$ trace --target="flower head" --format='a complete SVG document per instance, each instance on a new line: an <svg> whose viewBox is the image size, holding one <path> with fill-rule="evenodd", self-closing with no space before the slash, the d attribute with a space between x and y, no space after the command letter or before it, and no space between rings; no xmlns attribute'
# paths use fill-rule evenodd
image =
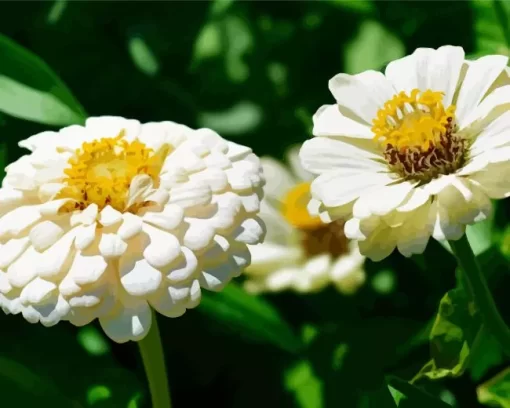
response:
<svg viewBox="0 0 510 408"><path fill-rule="evenodd" d="M141 124L137 121L116 117L89 118L84 126L71 126L56 132L43 132L19 143L31 152L8 166L0 193L0 305L6 313L21 314L30 322L51 326L64 319L76 325L85 325L97 317L108 336L118 342L143 339L151 324L151 307L166 316L177 317L200 303L202 288L218 291L251 262L247 244L258 244L264 236L264 225L256 216L262 196L263 177L259 160L248 148L226 141L209 129L196 130L171 122Z"/></svg>
<svg viewBox="0 0 510 408"><path fill-rule="evenodd" d="M352 293L366 280L363 266L365 258L358 252L356 241L349 241L344 234L342 219L328 224L323 223L319 217L310 215L307 208L311 202L310 187L312 175L303 169L299 163L297 149L291 149L288 154L290 170L276 160L269 158L262 158L261 160L267 182L265 186L265 198L262 202L260 215L267 226L268 232L264 243L250 248L252 255L252 264L246 271L247 280L244 285L248 291L254 292L292 290L300 292L316 292L333 283L342 293Z"/></svg>
<svg viewBox="0 0 510 408"><path fill-rule="evenodd" d="M312 184L312 196L320 202L313 210L326 222L347 216L345 232L348 237L359 241L360 252L376 261L389 255L396 247L405 256L423 252L430 236L440 240L454 240L462 237L466 225L485 219L491 212L491 199L507 197L510 193L510 76L507 67L507 56L486 56L474 61L466 61L461 47L445 46L438 49L418 49L413 54L390 63L384 73L368 71L355 75L339 74L330 80L329 87L338 103L321 107L314 117L314 139L307 141L300 152L304 167L318 176Z"/></svg>

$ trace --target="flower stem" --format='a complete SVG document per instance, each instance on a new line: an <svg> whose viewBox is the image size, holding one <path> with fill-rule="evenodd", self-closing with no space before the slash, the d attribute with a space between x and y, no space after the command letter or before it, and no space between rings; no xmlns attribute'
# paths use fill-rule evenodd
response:
<svg viewBox="0 0 510 408"><path fill-rule="evenodd" d="M465 234L459 241L449 241L450 245L467 282L469 291L481 316L483 323L488 330L497 340L507 356L510 356L510 330L501 316L496 306L484 276L468 241Z"/></svg>
<svg viewBox="0 0 510 408"><path fill-rule="evenodd" d="M153 313L152 320L152 325L146 337L138 342L139 347L149 385L152 402L152 408L171 408L171 402L167 376L166 372L164 356L159 330L155 313Z"/></svg>

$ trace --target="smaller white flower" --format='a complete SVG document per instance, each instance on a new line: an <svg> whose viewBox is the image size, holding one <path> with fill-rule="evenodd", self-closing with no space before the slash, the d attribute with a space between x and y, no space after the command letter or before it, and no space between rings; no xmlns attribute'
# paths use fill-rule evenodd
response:
<svg viewBox="0 0 510 408"><path fill-rule="evenodd" d="M310 188L311 174L304 170L299 163L298 148L292 148L287 155L291 170L272 158L261 158L266 184L264 188L265 198L262 202L260 215L267 227L267 235L264 243L250 247L252 258L252 264L246 271L245 289L253 293L290 290L301 292L316 292L333 283L341 293L350 294L356 291L365 280L365 273L363 267L365 258L360 254L355 241L350 241L344 236L342 220L327 224L323 223L319 218L310 216L307 206L317 206L318 202L310 199Z"/></svg>
<svg viewBox="0 0 510 408"><path fill-rule="evenodd" d="M149 331L152 320L151 308L168 317L178 317L201 302L202 290L219 291L234 277L239 275L251 260L247 244L256 244L263 239L264 227L257 215L263 192L262 170L259 160L250 149L225 140L210 129L194 130L174 122L144 123L117 117L89 118L84 126L70 126L55 132L43 132L19 143L31 152L8 166L0 191L0 306L6 313L21 314L29 322L52 326L63 320L79 326L98 318L106 334L118 343L142 339Z"/></svg>
<svg viewBox="0 0 510 408"><path fill-rule="evenodd" d="M349 238L358 240L361 253L375 261L386 258L395 248L406 257L423 252L431 236L438 240L456 240L462 237L467 225L486 219L492 211L491 199L510 197L510 74L507 57L495 55L486 56L473 61L466 60L462 47L445 46L438 49L420 48L410 55L390 63L384 72L367 71L354 75L338 74L329 81L330 90L336 100L335 104L322 106L314 116L314 138L304 143L300 155L304 167L317 176L311 185L312 196L321 203L314 210L326 221L346 219L345 232Z"/></svg>

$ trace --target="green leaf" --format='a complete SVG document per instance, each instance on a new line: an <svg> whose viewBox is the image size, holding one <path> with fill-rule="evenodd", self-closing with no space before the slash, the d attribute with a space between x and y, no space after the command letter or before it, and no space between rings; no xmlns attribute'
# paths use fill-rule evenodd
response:
<svg viewBox="0 0 510 408"><path fill-rule="evenodd" d="M346 45L344 49L345 67L346 72L351 73L356 73L371 69L379 70L386 64L391 61L405 56L405 48L402 42L394 35L390 32L380 23L374 20L366 20L360 26L358 33L354 39Z"/></svg>
<svg viewBox="0 0 510 408"><path fill-rule="evenodd" d="M146 43L142 38L138 37L133 37L129 39L128 46L129 52L132 59L135 65L139 70L147 75L151 76L155 76L159 71L159 65L158 61L153 53Z"/></svg>
<svg viewBox="0 0 510 408"><path fill-rule="evenodd" d="M293 394L298 406L302 408L321 408L324 406L323 395L323 387L322 380L313 372L313 368L309 361L305 360L302 360L298 362L285 372L285 386L288 391Z"/></svg>
<svg viewBox="0 0 510 408"><path fill-rule="evenodd" d="M87 115L82 107L59 77L37 56L4 36L0 35L0 53L2 61L0 65L0 73L3 85L0 94L0 110L16 117L52 125L64 125L84 122ZM9 107L13 92L21 92L15 97L14 105ZM49 105L39 106L44 103ZM23 103L25 96L27 100Z"/></svg>
<svg viewBox="0 0 510 408"><path fill-rule="evenodd" d="M471 354L469 367L471 378L475 381L479 381L486 373L489 369L502 363L505 358L501 347L497 340L488 331L485 327L482 327L481 331L478 335L476 341L476 347L474 347Z"/></svg>
<svg viewBox="0 0 510 408"><path fill-rule="evenodd" d="M134 372L121 366L109 352L99 355L92 355L86 352L76 339L76 329L64 322L50 329L39 325L27 325L21 316L0 316L0 324L3 329L0 340L0 386L2 401L1 405L7 407L59 407L80 408L90 406L100 406L106 408L125 407L135 394L145 390L139 382Z"/></svg>
<svg viewBox="0 0 510 408"><path fill-rule="evenodd" d="M390 376L392 377L388 377L388 385L397 407L402 408L451 408L449 405L437 398L429 394L417 387L407 382L396 377Z"/></svg>
<svg viewBox="0 0 510 408"><path fill-rule="evenodd" d="M255 129L260 123L263 117L262 109L257 105L249 101L240 101L237 104L226 110L218 112L202 112L199 116L198 121L200 126L210 128L222 134L233 136L244 134Z"/></svg>
<svg viewBox="0 0 510 408"><path fill-rule="evenodd" d="M5 76L0 76L0 110L10 115L18 118L56 126L61 125L82 124L85 118L81 116L71 109L52 94L36 90Z"/></svg>
<svg viewBox="0 0 510 408"><path fill-rule="evenodd" d="M262 298L250 295L233 283L230 283L225 289L217 293L209 293L204 291L203 298L198 310L251 337L257 340L271 343L287 351L296 352L302 348L302 343L289 326L272 306Z"/></svg>
<svg viewBox="0 0 510 408"><path fill-rule="evenodd" d="M472 0L474 16L475 46L476 50L475 54L481 55L490 54L495 54L510 55L510 33L508 29L508 23L510 16L510 2L498 0L493 1L481 0Z"/></svg>
<svg viewBox="0 0 510 408"><path fill-rule="evenodd" d="M458 288L448 292L442 299L439 306L439 310L430 334L430 341L432 358L420 371L413 381L425 376L431 379L460 376L468 367L470 352L476 337L481 333L481 322L475 311L475 307L462 289Z"/></svg>
<svg viewBox="0 0 510 408"><path fill-rule="evenodd" d="M466 235L475 255L477 255L485 251L490 248L492 244L493 234L493 226L494 222L493 217L491 217L483 221L467 226L466 231Z"/></svg>
<svg viewBox="0 0 510 408"><path fill-rule="evenodd" d="M79 405L74 401L69 400L51 377L42 375L36 372L23 364L5 356L0 356L0 389L2 389L2 401L7 404L11 397L14 403L15 395L23 397L16 402L18 406L42 406L48 404L47 406L61 406L78 407Z"/></svg>
<svg viewBox="0 0 510 408"><path fill-rule="evenodd" d="M481 385L477 389L477 394L479 402L493 407L510 408L510 368L507 368L490 380Z"/></svg>

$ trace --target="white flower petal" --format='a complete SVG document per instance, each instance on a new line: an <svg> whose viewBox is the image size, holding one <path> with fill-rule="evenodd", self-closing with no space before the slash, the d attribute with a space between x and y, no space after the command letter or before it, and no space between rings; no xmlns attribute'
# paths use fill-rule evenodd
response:
<svg viewBox="0 0 510 408"><path fill-rule="evenodd" d="M129 301L124 302L116 313L106 317L100 317L100 323L107 336L117 343L124 343L131 340L138 341L144 338L150 329L152 321L152 316L150 308L145 300L142 299L130 298Z"/></svg>
<svg viewBox="0 0 510 408"><path fill-rule="evenodd" d="M443 100L444 106L449 106L452 102L459 78L462 65L464 61L464 52L461 47L443 46L436 50L427 48L420 48L410 55L389 63L385 71L385 75L393 84L397 92L402 91L410 92L411 90L416 88L423 91L429 89L446 92Z"/></svg>
<svg viewBox="0 0 510 408"><path fill-rule="evenodd" d="M74 282L81 286L91 284L99 281L104 275L107 269L108 265L104 258L99 255L86 255L78 251L75 255L73 261L69 270L69 274L72 278Z"/></svg>
<svg viewBox="0 0 510 408"><path fill-rule="evenodd" d="M30 244L30 240L27 236L23 238L15 239L8 240L5 244L0 246L0 269L4 269L10 265L13 262L27 249Z"/></svg>
<svg viewBox="0 0 510 408"><path fill-rule="evenodd" d="M368 171L361 171L355 172L351 170L337 169L322 174L313 181L311 188L312 197L322 201L326 206L331 207L341 206L351 202L358 198L361 194L369 189L387 185L394 181L389 175L381 173L376 173Z"/></svg>
<svg viewBox="0 0 510 408"><path fill-rule="evenodd" d="M110 116L101 116L99 117L91 117L86 120L86 128L90 133L91 140L92 140L104 137L116 137L122 130L124 133L124 138L129 141L133 140L141 133L141 125L139 121L131 119L126 119L122 117Z"/></svg>
<svg viewBox="0 0 510 408"><path fill-rule="evenodd" d="M94 223L89 225L83 225L77 228L76 229L75 247L80 250L83 250L87 248L94 242L96 235L96 224Z"/></svg>
<svg viewBox="0 0 510 408"><path fill-rule="evenodd" d="M32 280L37 274L36 267L39 261L40 254L31 246L15 260L7 269L7 275L10 284L14 287L22 288Z"/></svg>
<svg viewBox="0 0 510 408"><path fill-rule="evenodd" d="M510 126L510 112L506 112L498 117L484 128L474 141L470 148L470 153L471 157L486 154L491 154L493 149L501 147L510 144L510 133L508 130Z"/></svg>
<svg viewBox="0 0 510 408"><path fill-rule="evenodd" d="M200 281L200 285L204 288L213 291L218 291L222 290L229 281L235 276L238 269L237 265L231 260L230 260L216 267L208 268L203 271L199 279Z"/></svg>
<svg viewBox="0 0 510 408"><path fill-rule="evenodd" d="M170 204L165 206L161 212L153 212L151 211L144 214L142 218L144 222L148 223L162 229L167 230L172 230L178 227L178 226L182 221L184 216L184 212L183 208L174 204Z"/></svg>
<svg viewBox="0 0 510 408"><path fill-rule="evenodd" d="M480 102L493 83L505 68L508 62L508 57L497 55L491 55L482 57L475 61L469 61L467 71L460 88L459 94L455 102L456 108L455 115L456 121L460 128L464 127L464 120L469 114Z"/></svg>
<svg viewBox="0 0 510 408"><path fill-rule="evenodd" d="M410 194L416 184L417 183L405 182L400 183L389 186L385 186L379 189L374 190L372 194L369 193L369 205L371 214L382 216L387 214L399 206Z"/></svg>
<svg viewBox="0 0 510 408"><path fill-rule="evenodd" d="M119 267L122 285L128 294L135 296L145 296L155 292L161 284L163 278L161 272L149 264L146 259L137 260L131 256L128 255L120 258Z"/></svg>
<svg viewBox="0 0 510 408"><path fill-rule="evenodd" d="M343 169L346 171L359 171L387 172L387 166L382 164L374 159L380 159L380 156L349 143L344 142L339 139L334 139L318 137L305 142L300 152L300 157L304 168L312 173L317 174L338 169Z"/></svg>
<svg viewBox="0 0 510 408"><path fill-rule="evenodd" d="M314 136L328 136L332 137L337 136L345 136L364 139L373 139L373 134L369 125L357 121L342 115L338 106L339 105L324 105L318 109L318 110L313 117L313 129L312 131Z"/></svg>
<svg viewBox="0 0 510 408"><path fill-rule="evenodd" d="M296 246L286 246L275 244L269 242L265 242L261 244L250 246L250 249L252 261L247 273L254 274L265 274L279 266L283 266L287 263L296 263L302 256L302 249Z"/></svg>
<svg viewBox="0 0 510 408"><path fill-rule="evenodd" d="M493 92L484 98L481 102L475 109L471 110L469 114L464 117L462 129L460 127L460 133L468 135L475 135L480 133L486 127L488 123L496 119L502 112L497 109L499 106L510 104L510 84L497 89Z"/></svg>
<svg viewBox="0 0 510 408"><path fill-rule="evenodd" d="M261 162L266 180L266 184L264 188L264 191L267 197L274 199L281 200L284 196L296 183L296 181L290 173L281 163L274 159L267 157L262 157Z"/></svg>
<svg viewBox="0 0 510 408"><path fill-rule="evenodd" d="M208 184L204 182L196 182L194 183L187 183L180 186L176 186L171 189L169 203L178 205L183 208L187 208L207 204L211 201L211 190Z"/></svg>
<svg viewBox="0 0 510 408"><path fill-rule="evenodd" d="M55 280L59 278L66 271L70 257L74 251L73 246L75 237L75 233L72 229L71 231L62 236L57 242L40 254L36 263L34 262L33 268L35 268L39 277L46 279Z"/></svg>
<svg viewBox="0 0 510 408"><path fill-rule="evenodd" d="M177 238L171 234L145 224L143 228L144 232L149 236L150 242L143 252L144 257L154 268L162 268L177 259L181 252L180 244Z"/></svg>
<svg viewBox="0 0 510 408"><path fill-rule="evenodd" d="M0 219L0 237L5 238L11 238L19 236L21 232L28 228L41 219L41 215L37 206L22 206L11 211L4 215Z"/></svg>
<svg viewBox="0 0 510 408"><path fill-rule="evenodd" d="M265 226L262 220L258 218L252 218L245 220L235 232L234 231L235 240L243 243L252 245L260 243L263 239L265 235Z"/></svg>
<svg viewBox="0 0 510 408"><path fill-rule="evenodd" d="M23 305L34 304L41 304L46 300L53 294L58 287L52 282L47 281L40 278L36 278L24 287L20 295L20 300Z"/></svg>
<svg viewBox="0 0 510 408"><path fill-rule="evenodd" d="M30 240L32 244L40 253L52 245L59 239L60 239L65 232L63 228L59 225L54 222L49 220L45 220L32 228L29 234Z"/></svg>
<svg viewBox="0 0 510 408"><path fill-rule="evenodd" d="M89 225L95 223L98 213L98 206L95 204L91 204L81 212L76 212L71 216L70 225L73 226L80 225L78 224Z"/></svg>
<svg viewBox="0 0 510 408"><path fill-rule="evenodd" d="M396 238L390 228L380 226L375 230L373 231L368 239L359 242L359 248L361 253L369 258L373 261L379 261L390 255L396 247Z"/></svg>
<svg viewBox="0 0 510 408"><path fill-rule="evenodd" d="M397 211L404 213L413 211L417 208L425 204L430 198L430 193L425 189L420 186L414 188L410 195L397 209Z"/></svg>
<svg viewBox="0 0 510 408"><path fill-rule="evenodd" d="M123 213L122 216L123 221L117 232L117 234L123 241L127 241L132 238L139 234L142 230L143 222L142 218L136 215L129 213Z"/></svg>
<svg viewBox="0 0 510 408"><path fill-rule="evenodd" d="M121 222L123 218L121 213L109 205L108 205L100 212L99 217L99 221L102 225L106 227L114 225Z"/></svg>
<svg viewBox="0 0 510 408"><path fill-rule="evenodd" d="M162 289L152 296L149 301L152 306L160 313L165 316L173 318L178 317L184 314L187 307L186 302L179 302L171 295L174 293L173 288L167 287Z"/></svg>
<svg viewBox="0 0 510 408"><path fill-rule="evenodd" d="M510 163L508 161L489 165L488 165L485 171L478 172L470 176L470 179L478 184L486 193L491 199L498 199L505 198L510 196Z"/></svg>
<svg viewBox="0 0 510 408"><path fill-rule="evenodd" d="M121 256L126 250L128 246L126 242L121 239L117 234L113 233L102 233L99 243L99 250L102 256L106 258L115 258Z"/></svg>
<svg viewBox="0 0 510 408"><path fill-rule="evenodd" d="M188 228L185 233L184 238L184 245L193 251L197 251L203 249L209 245L212 241L216 232L208 223L200 220L192 220L190 223Z"/></svg>
<svg viewBox="0 0 510 408"><path fill-rule="evenodd" d="M172 265L166 272L166 276L169 281L175 282L179 282L188 280L198 269L198 260L194 252L189 249L185 247L181 247L182 260L178 263L176 265Z"/></svg>
<svg viewBox="0 0 510 408"><path fill-rule="evenodd" d="M338 74L329 81L329 88L340 107L352 113L369 125L376 116L378 110L383 107L384 103L391 98L396 93L391 83L385 77L382 73L374 71L366 71L356 75Z"/></svg>

